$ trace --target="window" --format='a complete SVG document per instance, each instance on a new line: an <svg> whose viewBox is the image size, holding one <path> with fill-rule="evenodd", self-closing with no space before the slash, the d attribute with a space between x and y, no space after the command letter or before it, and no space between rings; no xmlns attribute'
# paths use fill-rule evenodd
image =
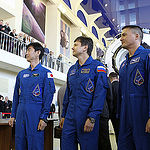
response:
<svg viewBox="0 0 150 150"><path fill-rule="evenodd" d="M125 9L123 4L122 3L119 7L119 9L120 11Z"/></svg>
<svg viewBox="0 0 150 150"><path fill-rule="evenodd" d="M135 13L130 13L129 16L130 21L130 25L135 25L136 23L136 13L134 12Z"/></svg>
<svg viewBox="0 0 150 150"><path fill-rule="evenodd" d="M125 26L125 15L121 15L121 27Z"/></svg>
<svg viewBox="0 0 150 150"><path fill-rule="evenodd" d="M131 3L129 3L128 6L129 9L135 8L135 3L133 2Z"/></svg>

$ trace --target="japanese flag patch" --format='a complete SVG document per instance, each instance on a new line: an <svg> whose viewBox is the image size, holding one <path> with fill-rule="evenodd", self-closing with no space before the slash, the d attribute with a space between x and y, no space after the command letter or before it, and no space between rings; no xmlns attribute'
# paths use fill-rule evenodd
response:
<svg viewBox="0 0 150 150"><path fill-rule="evenodd" d="M106 73L106 68L102 66L98 66L97 68L97 72L102 72Z"/></svg>
<svg viewBox="0 0 150 150"><path fill-rule="evenodd" d="M48 79L49 78L53 78L53 74L49 72L47 74Z"/></svg>

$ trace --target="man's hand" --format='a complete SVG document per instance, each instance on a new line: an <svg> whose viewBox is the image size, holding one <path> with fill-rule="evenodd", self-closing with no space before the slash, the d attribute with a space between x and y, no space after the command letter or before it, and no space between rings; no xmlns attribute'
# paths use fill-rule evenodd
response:
<svg viewBox="0 0 150 150"><path fill-rule="evenodd" d="M60 128L63 128L63 126L65 118L61 118L60 124Z"/></svg>
<svg viewBox="0 0 150 150"><path fill-rule="evenodd" d="M46 123L42 120L40 120L38 126L38 130L42 130L40 131L44 130L47 125L47 123Z"/></svg>
<svg viewBox="0 0 150 150"><path fill-rule="evenodd" d="M15 118L10 118L10 120L8 122L11 127L13 127L13 123L14 125Z"/></svg>
<svg viewBox="0 0 150 150"><path fill-rule="evenodd" d="M149 118L146 125L146 129L145 132L146 132L150 133L150 119Z"/></svg>
<svg viewBox="0 0 150 150"><path fill-rule="evenodd" d="M95 123L91 123L90 119L88 118L85 123L84 128L84 132L91 132L93 130L94 126Z"/></svg>

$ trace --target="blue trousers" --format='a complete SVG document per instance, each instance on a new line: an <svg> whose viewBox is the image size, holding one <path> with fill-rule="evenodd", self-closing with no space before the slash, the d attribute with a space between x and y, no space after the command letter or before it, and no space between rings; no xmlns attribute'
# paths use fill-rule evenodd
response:
<svg viewBox="0 0 150 150"><path fill-rule="evenodd" d="M85 122L82 123L82 125L77 124L77 121L70 119L65 118L62 134L62 137L61 150L78 150L78 142L81 150L98 150L98 145L99 127L99 119L100 118L96 119L96 124L95 122L94 128L92 132L84 132L84 124Z"/></svg>
<svg viewBox="0 0 150 150"><path fill-rule="evenodd" d="M41 105L29 104L22 104L22 103L18 105L16 118L15 131L15 150L44 150L44 131L39 131L37 130L38 126L40 113L41 107Z"/></svg>

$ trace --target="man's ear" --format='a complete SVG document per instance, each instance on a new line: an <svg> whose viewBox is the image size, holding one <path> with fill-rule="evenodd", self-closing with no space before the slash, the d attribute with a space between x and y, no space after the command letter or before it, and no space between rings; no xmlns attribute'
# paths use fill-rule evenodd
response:
<svg viewBox="0 0 150 150"><path fill-rule="evenodd" d="M88 45L85 45L84 48L84 52L87 52L88 49Z"/></svg>
<svg viewBox="0 0 150 150"><path fill-rule="evenodd" d="M39 56L41 53L41 51L39 50L37 51L36 51Z"/></svg>

